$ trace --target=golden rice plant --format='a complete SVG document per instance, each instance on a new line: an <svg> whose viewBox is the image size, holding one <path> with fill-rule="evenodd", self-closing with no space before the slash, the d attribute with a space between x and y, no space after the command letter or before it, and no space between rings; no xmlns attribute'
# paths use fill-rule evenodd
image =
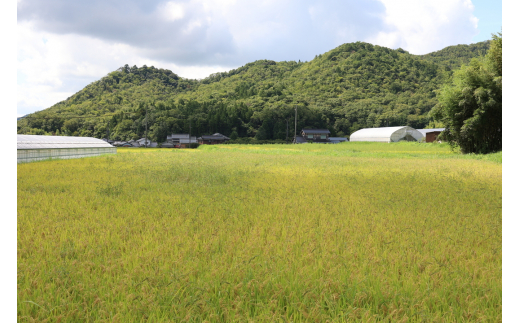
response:
<svg viewBox="0 0 520 323"><path fill-rule="evenodd" d="M501 322L501 163L477 156L461 157L443 145L346 143L335 145L206 146L195 150L147 149L118 149L117 155L69 160L57 160L18 165L18 317L21 322L393 322ZM490 158L501 161L501 154Z"/></svg>

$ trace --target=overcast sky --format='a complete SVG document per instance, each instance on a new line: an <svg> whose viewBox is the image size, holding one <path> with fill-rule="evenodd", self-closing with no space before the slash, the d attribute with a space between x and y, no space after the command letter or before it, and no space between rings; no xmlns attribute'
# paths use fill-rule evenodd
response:
<svg viewBox="0 0 520 323"><path fill-rule="evenodd" d="M438 50L450 45L465 44L491 39L491 33L499 32L502 25L502 2L495 0L345 0L341 1L283 0L244 1L238 0L182 0L170 1L150 0L17 0L17 112L18 116L47 108L77 92L90 83L126 64L139 66L146 65L169 69L182 77L203 78L214 72L226 71L259 59L307 61L344 43L363 41L395 49L400 47L414 54L422 54Z"/></svg>

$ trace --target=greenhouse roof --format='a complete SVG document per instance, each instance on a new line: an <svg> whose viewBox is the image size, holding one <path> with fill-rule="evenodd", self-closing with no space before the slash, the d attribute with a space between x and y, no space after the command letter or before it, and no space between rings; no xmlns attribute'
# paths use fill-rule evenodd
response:
<svg viewBox="0 0 520 323"><path fill-rule="evenodd" d="M357 131L351 134L350 141L366 141L389 142L394 142L402 140L413 140L418 141L425 137L419 132L415 129L411 127L407 126L399 126L397 127L366 128Z"/></svg>
<svg viewBox="0 0 520 323"><path fill-rule="evenodd" d="M100 139L89 137L52 136L32 135L17 135L17 149L49 149L72 148L113 148L115 147Z"/></svg>
<svg viewBox="0 0 520 323"><path fill-rule="evenodd" d="M391 127L371 128L367 128L361 129L351 134L351 139L354 135L354 137L373 138L385 137L389 137L396 131L406 127L407 126L399 126L397 127Z"/></svg>

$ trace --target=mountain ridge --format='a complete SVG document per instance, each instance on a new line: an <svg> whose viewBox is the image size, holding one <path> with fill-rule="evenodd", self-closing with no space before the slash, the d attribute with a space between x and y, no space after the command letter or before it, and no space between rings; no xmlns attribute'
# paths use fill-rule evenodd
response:
<svg viewBox="0 0 520 323"><path fill-rule="evenodd" d="M260 140L285 138L287 120L291 118L294 124L294 108L298 107L298 126L329 128L333 135L347 135L361 128L375 126L409 125L418 128L427 126L430 121L428 113L437 102L435 92L456 68L473 58L483 56L489 47L489 42L450 46L438 51L424 55L413 55L401 49L395 50L362 42L344 44L317 56L309 62L258 60L227 72L215 73L201 80L183 78L169 70L144 66L140 68L126 65L90 84L67 99L18 121L18 133L63 134L105 138L109 120L112 139L127 140L143 136L147 121L153 140L162 141L168 133L187 132L191 118L193 133L197 135L219 132L228 135L234 132L240 137L254 137ZM66 115L84 116L84 118L67 119Z"/></svg>

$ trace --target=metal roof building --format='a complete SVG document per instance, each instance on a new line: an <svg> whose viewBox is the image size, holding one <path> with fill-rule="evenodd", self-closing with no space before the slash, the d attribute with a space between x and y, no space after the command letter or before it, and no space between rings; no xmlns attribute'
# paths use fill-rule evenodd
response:
<svg viewBox="0 0 520 323"><path fill-rule="evenodd" d="M349 141L348 138L344 137L331 137L327 138L329 139L331 143L336 143L347 142Z"/></svg>
<svg viewBox="0 0 520 323"><path fill-rule="evenodd" d="M418 129L416 130L423 134L423 136L426 136L427 133L436 132L441 132L445 130L445 128L435 128L431 129Z"/></svg>
<svg viewBox="0 0 520 323"><path fill-rule="evenodd" d="M34 135L17 135L17 163L29 162L47 159L65 159L87 157L105 154L116 154L117 148L100 139L89 137L48 136Z"/></svg>
<svg viewBox="0 0 520 323"><path fill-rule="evenodd" d="M330 134L330 131L327 129L302 129L302 133L303 135L310 134L319 134L317 135L326 134Z"/></svg>
<svg viewBox="0 0 520 323"><path fill-rule="evenodd" d="M197 138L198 143L201 144L217 144L226 142L231 139L230 138L219 133L215 133L212 135L202 135L201 137Z"/></svg>
<svg viewBox="0 0 520 323"><path fill-rule="evenodd" d="M358 141L385 142L396 142L404 140L405 141L419 141L424 137L420 132L413 128L408 126L400 126L398 127L368 128L361 129L351 134L350 139L351 142Z"/></svg>
<svg viewBox="0 0 520 323"><path fill-rule="evenodd" d="M431 129L417 129L424 137L426 142L432 142L437 141L437 137L441 132L445 130L445 128L435 128Z"/></svg>

